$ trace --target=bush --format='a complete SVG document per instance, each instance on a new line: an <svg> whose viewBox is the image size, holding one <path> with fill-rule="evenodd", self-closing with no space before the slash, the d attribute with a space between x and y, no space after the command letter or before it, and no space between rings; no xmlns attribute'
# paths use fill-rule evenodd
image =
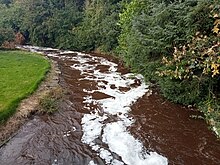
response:
<svg viewBox="0 0 220 165"><path fill-rule="evenodd" d="M186 105L195 105L206 99L207 99L208 93L209 93L208 86L209 88L208 79L201 81L197 79L185 80L171 79L168 77L166 78L160 79L159 84L161 88L162 94L167 98L172 101L176 103L180 103Z"/></svg>
<svg viewBox="0 0 220 165"><path fill-rule="evenodd" d="M199 86L202 84L203 88L197 88L198 93L203 90L215 93L213 90L218 83L220 79L220 49L219 51L220 43L220 30L217 28L220 24L220 18L216 18L214 24L214 28L211 30L216 34L212 34L209 36L204 35L197 32L196 36L192 39L191 43L186 46L184 46L179 49L175 47L175 50L170 61L167 57L163 57L163 63L165 66L160 68L158 72L159 76L165 76L171 79L180 81L182 83L187 82L190 86L191 82L198 82L193 85ZM205 93L204 96L208 96L208 93Z"/></svg>
<svg viewBox="0 0 220 165"><path fill-rule="evenodd" d="M127 64L133 68L139 68L139 70L143 71L143 65L148 65L149 61L152 65L152 61L156 61L162 57L162 55L169 56L174 52L173 46L179 46L184 44L191 40L195 32L199 31L206 32L211 31L213 24L213 18L210 18L209 16L212 9L209 6L213 3L210 1L194 1L190 0L182 1L151 1L153 0L141 1L134 0L128 4L120 15L120 19L119 24L122 30L119 39L119 45L117 48L117 52L121 58L123 58ZM144 71L145 73L149 73L148 77L155 77L155 72Z"/></svg>
<svg viewBox="0 0 220 165"><path fill-rule="evenodd" d="M166 97L178 103L187 104L193 104L197 105L204 114L206 119L216 133L220 136L220 85L219 87L220 81L220 13L213 10L212 14L213 18L213 29L202 33L198 31L195 36L190 43L186 45L179 48L175 47L175 50L172 58L167 57L163 57L162 62L164 66L159 68L157 74L162 77L162 81L160 81L160 85L163 93ZM214 9L214 6L209 7Z"/></svg>
<svg viewBox="0 0 220 165"><path fill-rule="evenodd" d="M211 96L210 99L209 99L204 102L200 103L199 108L205 115L206 120L207 122L210 126L213 131L217 133L216 134L220 137L220 103L219 105L220 101L220 97L213 99Z"/></svg>
<svg viewBox="0 0 220 165"><path fill-rule="evenodd" d="M15 36L14 37L14 33L13 30L10 29L0 28L0 47L5 41L9 41L8 42L13 40Z"/></svg>
<svg viewBox="0 0 220 165"><path fill-rule="evenodd" d="M40 99L40 103L39 108L40 108L40 112L43 113L51 114L58 110L59 106L59 103L63 96L63 92L61 88L57 87L59 88L56 88L52 90L48 93L47 93Z"/></svg>

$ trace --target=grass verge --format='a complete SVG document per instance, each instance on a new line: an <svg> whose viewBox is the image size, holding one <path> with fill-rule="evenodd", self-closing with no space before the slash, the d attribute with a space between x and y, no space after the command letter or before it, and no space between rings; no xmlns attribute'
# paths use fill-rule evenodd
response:
<svg viewBox="0 0 220 165"><path fill-rule="evenodd" d="M4 51L0 50L0 122L2 123L14 113L19 104L21 100L25 98L34 92L37 88L39 84L44 78L46 74L50 67L49 61L48 61L38 54L28 52L20 51Z"/></svg>

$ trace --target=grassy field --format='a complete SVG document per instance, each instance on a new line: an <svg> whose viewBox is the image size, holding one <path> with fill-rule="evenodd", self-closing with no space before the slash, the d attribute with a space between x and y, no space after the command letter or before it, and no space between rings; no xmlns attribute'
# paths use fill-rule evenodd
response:
<svg viewBox="0 0 220 165"><path fill-rule="evenodd" d="M39 84L44 78L47 71L49 70L50 66L49 62L41 56L36 54L27 52L19 51L0 51L0 123L4 121L15 112L17 107L22 99L23 99L32 93L36 90Z"/></svg>

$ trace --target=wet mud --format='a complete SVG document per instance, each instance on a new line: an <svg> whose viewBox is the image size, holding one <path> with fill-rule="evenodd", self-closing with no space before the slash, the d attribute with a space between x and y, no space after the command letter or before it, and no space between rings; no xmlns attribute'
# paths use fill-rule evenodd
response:
<svg viewBox="0 0 220 165"><path fill-rule="evenodd" d="M112 112L105 109L105 101L113 101L117 100L118 95L126 94L133 90L137 89L143 85L141 78L124 76L130 72L120 64L115 67L111 66L118 61L107 56L107 60L113 63L103 62L103 56L94 54L90 55L81 55L79 60L78 54L71 52L64 52L50 49L44 50L32 48L31 51L39 51L43 52L53 60L57 62L61 73L59 79L60 84L65 90L65 99L59 106L59 110L52 115L36 116L28 122L18 131L16 136L9 141L6 145L0 148L0 165L10 165L14 164L18 165L28 164L45 165L49 164L54 165L65 165L69 164L78 165L100 165L109 164L113 165L132 164L136 165L153 164L158 165L162 164L185 165L220 165L220 142L208 128L206 124L203 120L190 118L191 115L196 115L199 113L194 110L177 105L163 99L156 90L150 91L146 85L140 90L146 90L145 94L139 96L132 100L127 111ZM118 74L121 76L120 81L126 81L127 87L117 83L116 81L106 80L109 72L117 68L116 73L112 78L117 78ZM121 123L126 126L122 132L118 132L118 127ZM118 136L121 140L123 136L128 138L121 141L115 140L113 136ZM120 147L124 145L125 149L132 150L124 154L125 150L121 150L117 145ZM136 94L135 92L123 101L129 101L130 97ZM115 96L111 94L115 89L118 92ZM98 127L98 131L90 128L92 123L94 128ZM91 133L92 132L96 133L95 139ZM139 146L143 149L140 150L135 146ZM110 143L111 139L116 145ZM87 133L87 129L91 129ZM107 90L111 92L104 92Z"/></svg>

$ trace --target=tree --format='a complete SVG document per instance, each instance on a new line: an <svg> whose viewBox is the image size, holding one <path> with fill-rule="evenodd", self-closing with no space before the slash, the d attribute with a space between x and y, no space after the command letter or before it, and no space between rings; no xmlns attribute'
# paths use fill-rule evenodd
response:
<svg viewBox="0 0 220 165"><path fill-rule="evenodd" d="M100 50L105 52L109 52L114 49L117 45L117 37L119 34L119 29L117 25L117 22L119 18L118 16L119 10L120 12L119 0L112 1L96 0L87 0L85 3L85 8L83 20L80 25L80 26L73 30L73 32L76 36L78 43L77 47L81 50L95 50L93 49Z"/></svg>
<svg viewBox="0 0 220 165"><path fill-rule="evenodd" d="M12 30L10 29L0 28L0 46L6 41L12 41L14 38L14 34Z"/></svg>

